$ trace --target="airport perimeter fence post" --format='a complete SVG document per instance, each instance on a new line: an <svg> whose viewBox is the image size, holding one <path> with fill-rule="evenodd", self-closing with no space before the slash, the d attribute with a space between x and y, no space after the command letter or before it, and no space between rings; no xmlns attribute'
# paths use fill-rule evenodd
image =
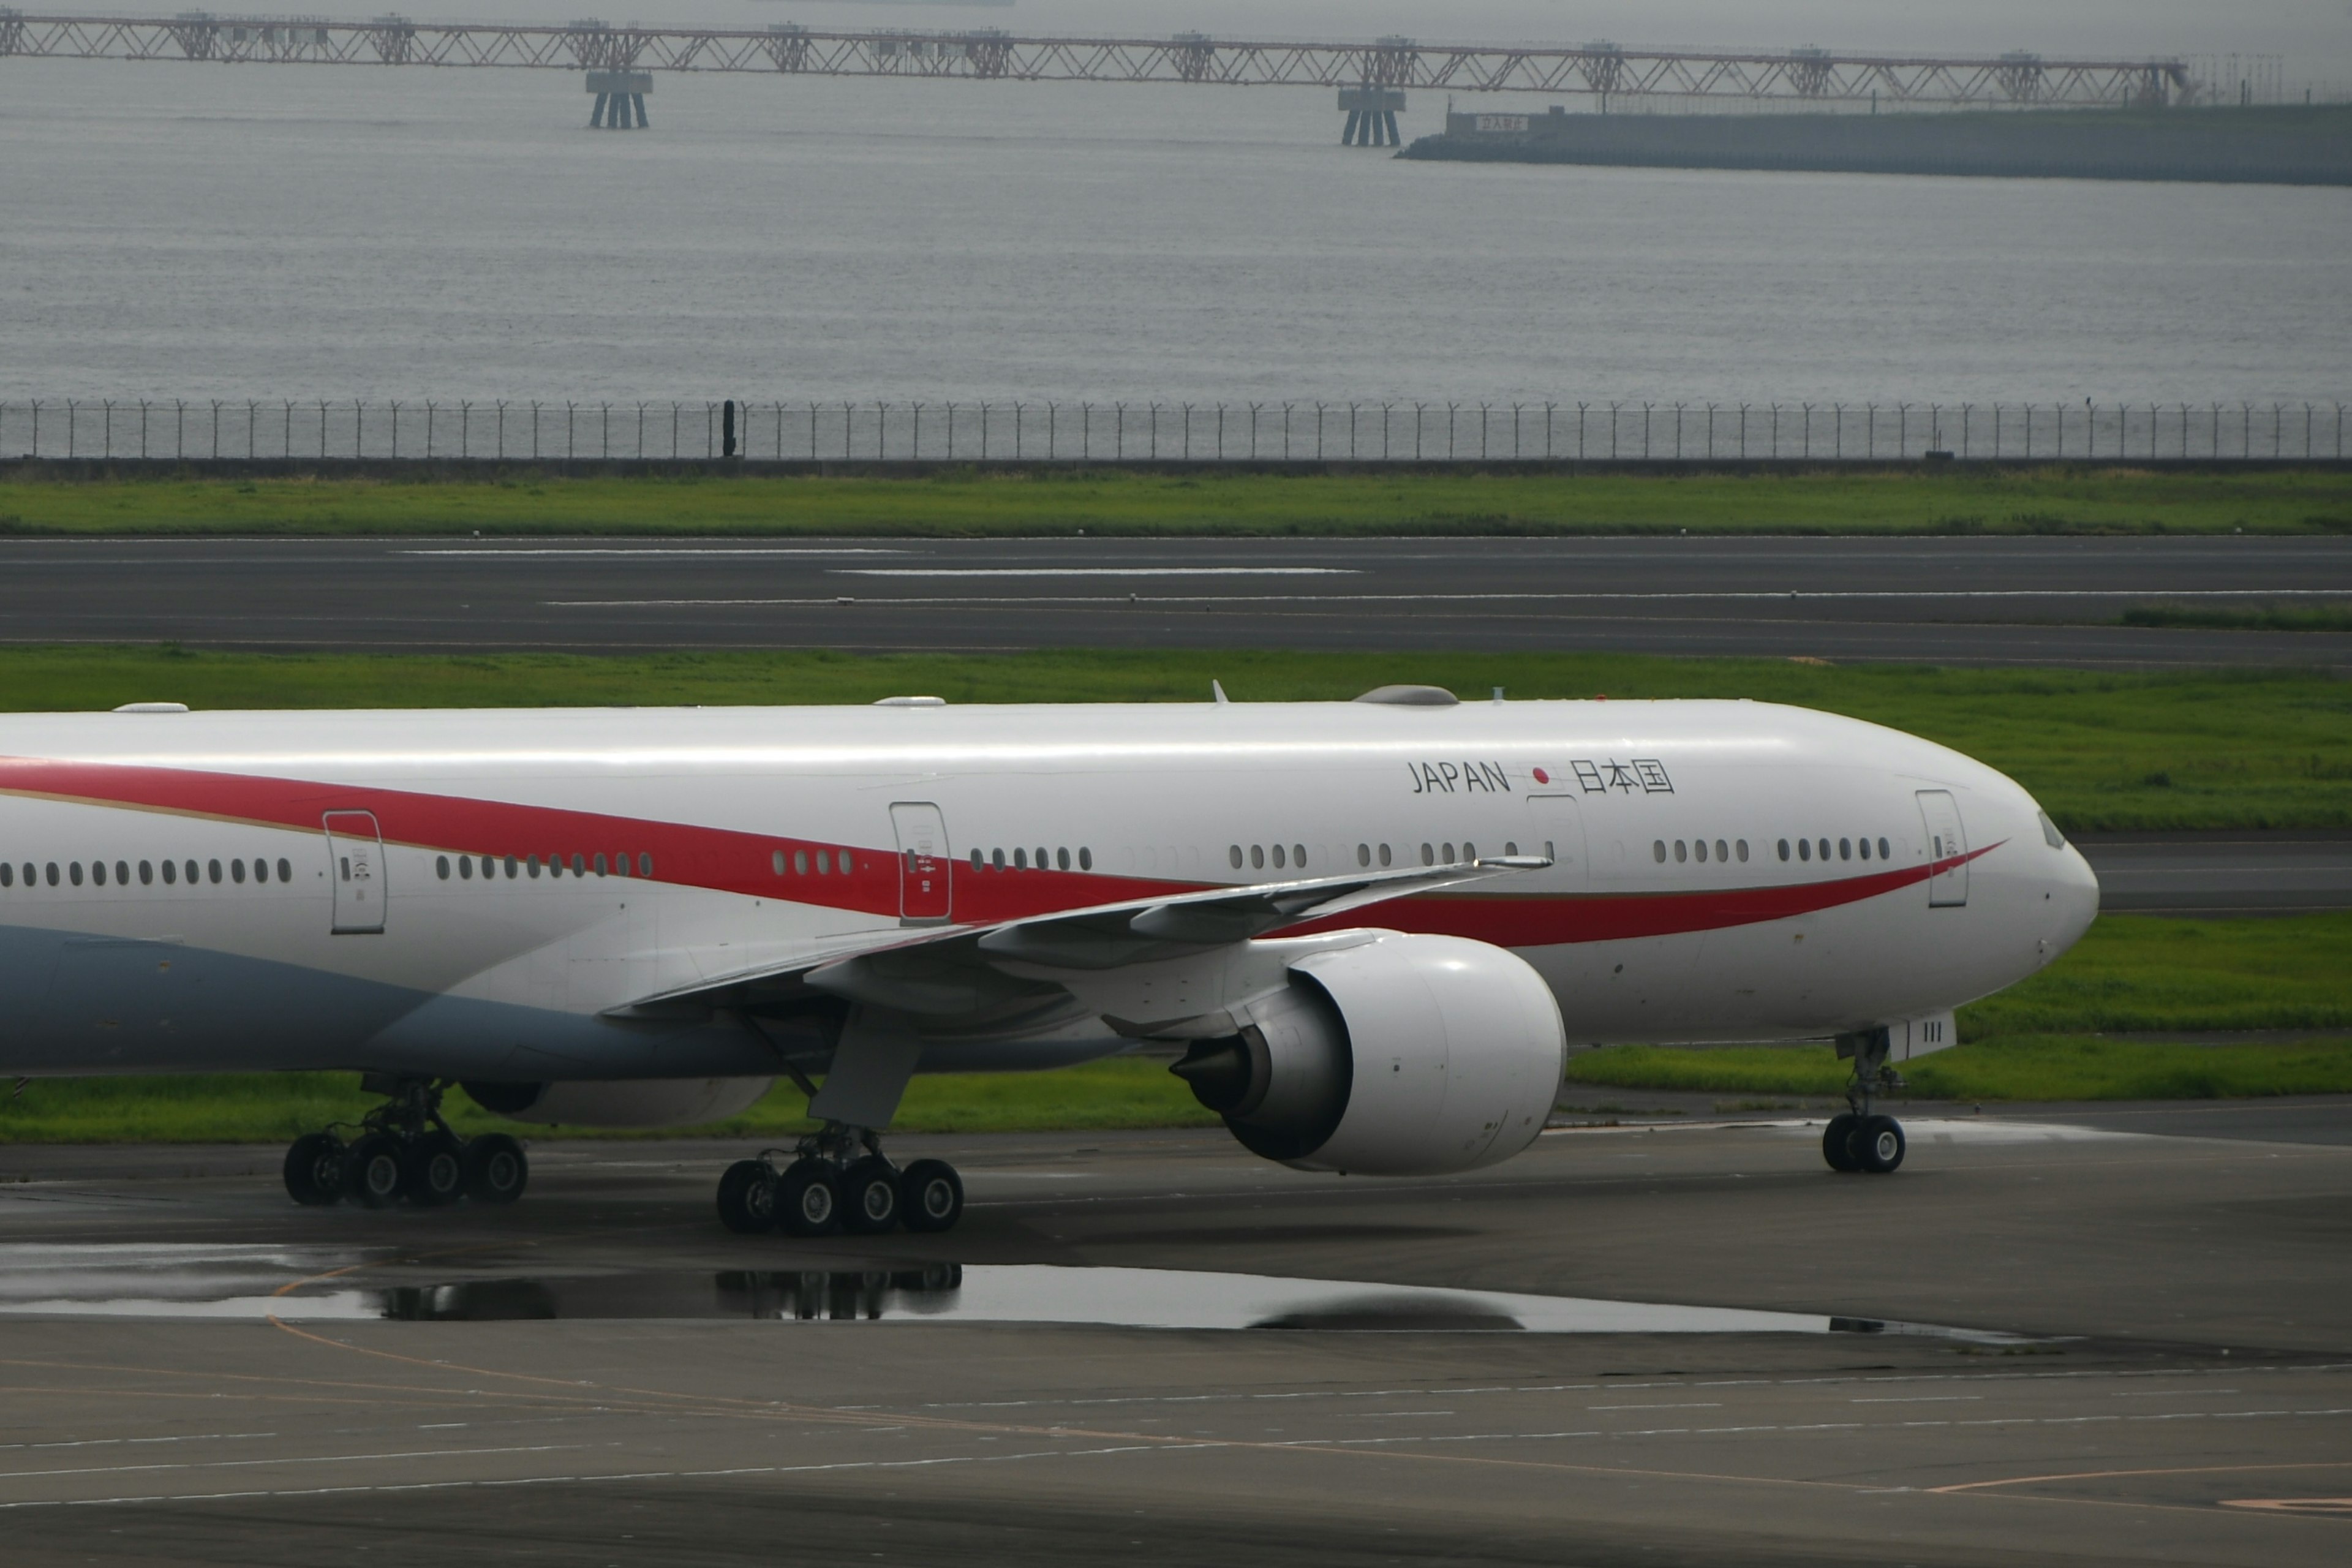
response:
<svg viewBox="0 0 2352 1568"><path fill-rule="evenodd" d="M1357 424L1357 405L1352 402L1348 405L1348 420L1349 458L1353 461L1357 455L1356 429Z"/></svg>
<svg viewBox="0 0 2352 1568"><path fill-rule="evenodd" d="M1706 458L1711 462L1713 455L1716 405L1710 403L1706 405Z"/></svg>
<svg viewBox="0 0 2352 1568"><path fill-rule="evenodd" d="M1123 460L1124 426L1124 402L1115 401L1114 405L1115 421L1114 427L1114 450L1113 462Z"/></svg>
<svg viewBox="0 0 2352 1568"><path fill-rule="evenodd" d="M1675 406L1675 459L1679 462L1682 457L1682 433L1684 405L1678 402Z"/></svg>
<svg viewBox="0 0 2352 1568"><path fill-rule="evenodd" d="M1319 399L1315 405L1315 458L1319 464L1324 458L1324 438L1325 405Z"/></svg>
<svg viewBox="0 0 2352 1568"><path fill-rule="evenodd" d="M1545 427L1544 458L1548 461L1553 458L1553 419L1556 405L1548 401L1544 405L1545 415Z"/></svg>
<svg viewBox="0 0 2352 1568"><path fill-rule="evenodd" d="M1157 462L1157 442L1160 405L1154 401L1147 404L1148 432L1147 437L1147 460Z"/></svg>
<svg viewBox="0 0 2352 1568"><path fill-rule="evenodd" d="M1801 457L1806 460L1810 460L1810 424L1811 404L1801 404Z"/></svg>
<svg viewBox="0 0 2352 1568"><path fill-rule="evenodd" d="M463 459L470 457L469 443L470 401L461 400L460 405L461 416L461 442L460 458Z"/></svg>
<svg viewBox="0 0 2352 1568"><path fill-rule="evenodd" d="M1586 416L1588 405L1585 402L1580 402L1577 405L1578 416L1577 427L1577 454L1580 464L1584 461L1586 455Z"/></svg>
<svg viewBox="0 0 2352 1568"><path fill-rule="evenodd" d="M1970 417L1972 405L1965 402L1961 405L1963 419L1963 435L1958 457L1965 461L1969 456Z"/></svg>
<svg viewBox="0 0 2352 1568"><path fill-rule="evenodd" d="M1423 437L1424 407L1423 404L1416 403L1414 406L1413 446L1413 454L1416 463L1423 458Z"/></svg>
<svg viewBox="0 0 2352 1568"><path fill-rule="evenodd" d="M1248 405L1249 425L1249 456L1252 463L1258 459L1258 418L1262 405L1253 402Z"/></svg>

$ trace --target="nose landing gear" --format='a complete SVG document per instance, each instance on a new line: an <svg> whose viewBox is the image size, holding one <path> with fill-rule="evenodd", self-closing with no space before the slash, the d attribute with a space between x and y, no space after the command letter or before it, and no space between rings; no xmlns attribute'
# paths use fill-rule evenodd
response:
<svg viewBox="0 0 2352 1568"><path fill-rule="evenodd" d="M288 1150L282 1173L288 1193L298 1205L326 1207L346 1200L376 1209L404 1199L418 1206L441 1206L463 1197L488 1204L509 1204L520 1196L528 1182L528 1160L520 1142L500 1132L463 1140L447 1125L439 1110L446 1082L373 1077L363 1079L363 1088L388 1095L386 1103L365 1114L356 1136L347 1140L338 1126L298 1137Z"/></svg>
<svg viewBox="0 0 2352 1568"><path fill-rule="evenodd" d="M816 1237L836 1234L881 1235L899 1226L913 1233L937 1233L951 1229L961 1218L964 1200L961 1177L947 1163L925 1158L900 1169L882 1155L877 1132L831 1122L823 1131L801 1141L781 1170L775 1161L783 1151L770 1150L732 1164L721 1177L716 1195L720 1222L739 1235L777 1230L794 1237Z"/></svg>
<svg viewBox="0 0 2352 1568"><path fill-rule="evenodd" d="M1899 1121L1874 1110L1874 1096L1881 1088L1902 1088L1902 1081L1888 1064L1889 1031L1884 1028L1842 1037L1837 1041L1840 1057L1851 1057L1854 1063L1853 1079L1847 1095L1850 1110L1832 1118L1823 1131L1822 1153L1831 1169L1843 1173L1890 1173L1901 1166L1906 1152L1906 1138Z"/></svg>

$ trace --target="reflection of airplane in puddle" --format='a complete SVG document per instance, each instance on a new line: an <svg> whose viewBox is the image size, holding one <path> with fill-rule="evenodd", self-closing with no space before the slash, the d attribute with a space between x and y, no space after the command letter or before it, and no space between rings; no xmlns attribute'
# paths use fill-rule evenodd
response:
<svg viewBox="0 0 2352 1568"><path fill-rule="evenodd" d="M1886 1321L1806 1314L1197 1271L1051 1266L936 1264L905 1268L623 1274L552 1279L493 1279L370 1292L382 1316L412 1322L533 1320L752 1319L776 1321L879 1322L896 1320L1076 1324L1180 1330L1303 1330L1404 1332L1516 1331L1554 1333L1925 1333L1983 1342L2011 1342L2010 1337Z"/></svg>
<svg viewBox="0 0 2352 1568"><path fill-rule="evenodd" d="M1950 1009L2034 972L2082 934L2098 896L2089 868L2013 782L1951 751L1894 731L1804 710L1743 702L1473 702L1411 686L1339 703L966 707L907 697L867 708L192 714L171 705L0 721L0 1070L24 1075L357 1068L387 1098L359 1129L308 1134L288 1152L286 1184L301 1203L513 1199L527 1179L521 1145L500 1133L460 1141L438 1113L455 1083L489 1110L538 1122L671 1126L732 1116L784 1077L824 1127L785 1163L739 1161L718 1194L729 1226L800 1234L948 1229L963 1205L957 1173L934 1159L897 1168L879 1146L912 1073L1048 1068L1154 1046L1249 1151L1305 1168L1377 1175L1460 1172L1509 1158L1538 1136L1557 1091L1567 1040L1835 1039L1855 1064L1851 1112L1832 1121L1822 1151L1837 1169L1893 1170L1905 1139L1872 1099L1900 1060L1952 1043Z"/></svg>

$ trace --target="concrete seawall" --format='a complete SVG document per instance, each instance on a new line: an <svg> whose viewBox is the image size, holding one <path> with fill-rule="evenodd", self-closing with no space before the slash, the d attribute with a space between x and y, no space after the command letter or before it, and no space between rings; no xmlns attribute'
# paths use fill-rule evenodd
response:
<svg viewBox="0 0 2352 1568"><path fill-rule="evenodd" d="M1612 115L1560 111L1530 114L1448 113L1446 132L1417 140L1398 155L1416 159L1798 171L2352 185L2352 106L2141 110L1959 112L1931 114Z"/></svg>

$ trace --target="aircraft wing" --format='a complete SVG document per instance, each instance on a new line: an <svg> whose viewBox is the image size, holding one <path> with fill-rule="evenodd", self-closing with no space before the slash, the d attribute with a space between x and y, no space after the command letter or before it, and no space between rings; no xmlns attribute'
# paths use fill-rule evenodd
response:
<svg viewBox="0 0 2352 1568"><path fill-rule="evenodd" d="M751 1005L762 996L805 988L921 1016L969 1016L1066 993L1034 971L1100 972L1197 955L1300 922L1350 912L1400 898L1548 867L1553 862L1541 857L1493 857L1463 863L1255 884L1093 906L987 925L957 925L888 932L714 976L635 999L607 1014L645 1016L689 1003Z"/></svg>

